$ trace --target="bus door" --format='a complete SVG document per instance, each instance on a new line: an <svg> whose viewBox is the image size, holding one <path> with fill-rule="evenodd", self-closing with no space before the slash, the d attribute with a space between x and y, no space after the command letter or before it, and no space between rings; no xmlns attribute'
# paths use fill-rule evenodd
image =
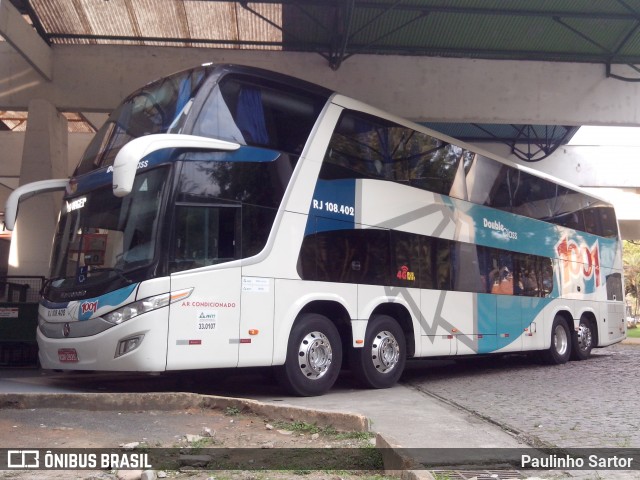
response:
<svg viewBox="0 0 640 480"><path fill-rule="evenodd" d="M172 272L171 279L172 291L193 288L191 297L170 305L167 364L167 369L184 369L237 367L238 353L241 338L239 330L240 314L241 270L239 266L225 268L224 264L240 258L240 205L225 203L201 203L195 202L177 202L175 208L175 219L170 246L169 267Z"/></svg>
<svg viewBox="0 0 640 480"><path fill-rule="evenodd" d="M189 298L170 305L167 357L167 370L182 369L217 368L236 367L238 363L238 351L241 342L239 332L240 310L240 267L204 272L172 275L171 280L172 292L193 287L193 292Z"/></svg>

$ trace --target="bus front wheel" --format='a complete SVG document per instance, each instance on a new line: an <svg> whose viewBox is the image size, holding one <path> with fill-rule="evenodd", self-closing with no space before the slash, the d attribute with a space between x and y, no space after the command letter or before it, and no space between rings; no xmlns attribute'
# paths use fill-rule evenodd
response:
<svg viewBox="0 0 640 480"><path fill-rule="evenodd" d="M377 315L370 320L366 332L364 346L353 350L351 365L352 372L360 384L369 388L388 388L394 385L399 379L404 369L406 361L406 342L403 330L392 317L385 315Z"/></svg>
<svg viewBox="0 0 640 480"><path fill-rule="evenodd" d="M278 379L282 386L291 394L301 396L317 396L326 393L334 384L338 376L342 362L342 347L339 332L332 322L325 316L318 314L303 314L294 324L289 339L285 364L278 368Z"/></svg>
<svg viewBox="0 0 640 480"><path fill-rule="evenodd" d="M551 365L564 364L569 360L572 348L571 343L571 332L564 318L557 314L553 322L551 332L551 343L550 348L542 353L542 360L546 363Z"/></svg>

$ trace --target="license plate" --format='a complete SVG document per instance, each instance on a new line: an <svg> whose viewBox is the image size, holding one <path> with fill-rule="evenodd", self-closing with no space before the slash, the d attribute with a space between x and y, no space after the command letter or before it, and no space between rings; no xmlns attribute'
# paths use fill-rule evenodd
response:
<svg viewBox="0 0 640 480"><path fill-rule="evenodd" d="M76 349L71 348L58 349L58 355L59 361L64 363L68 363L79 362L78 357Z"/></svg>

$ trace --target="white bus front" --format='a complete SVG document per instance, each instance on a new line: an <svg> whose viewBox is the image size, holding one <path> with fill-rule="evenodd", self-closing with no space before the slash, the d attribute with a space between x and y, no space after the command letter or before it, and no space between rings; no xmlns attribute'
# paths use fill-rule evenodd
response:
<svg viewBox="0 0 640 480"><path fill-rule="evenodd" d="M56 369L147 371L238 366L239 344L253 341L263 364L271 364L272 348L272 317L249 331L261 332L261 339L251 338L252 332L240 332L242 287L253 292L271 288L260 279L242 279L241 266L255 261L267 243L300 154L328 98L328 91L305 84L279 84L277 75L252 69L250 76L242 66L204 66L158 80L126 98L92 141L67 189L53 245L50 276L44 288L39 314L38 340L42 367ZM265 305L253 305L259 311Z"/></svg>

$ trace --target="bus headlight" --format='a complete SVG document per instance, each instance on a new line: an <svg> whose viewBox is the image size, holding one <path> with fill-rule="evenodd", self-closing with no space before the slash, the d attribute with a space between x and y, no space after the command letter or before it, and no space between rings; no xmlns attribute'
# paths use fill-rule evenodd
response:
<svg viewBox="0 0 640 480"><path fill-rule="evenodd" d="M124 306L102 316L103 319L115 325L120 324L142 314L167 306L172 303L188 298L192 292L193 288L163 294L143 299Z"/></svg>

